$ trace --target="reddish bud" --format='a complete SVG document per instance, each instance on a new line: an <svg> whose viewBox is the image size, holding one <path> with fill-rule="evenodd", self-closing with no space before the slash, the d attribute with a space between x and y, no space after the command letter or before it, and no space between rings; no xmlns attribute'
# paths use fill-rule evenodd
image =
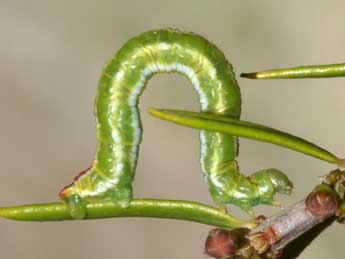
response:
<svg viewBox="0 0 345 259"><path fill-rule="evenodd" d="M332 189L327 187L323 184L323 185L318 186L315 191L311 192L308 196L306 200L306 206L309 211L315 216L322 220L335 214L336 211L338 207L338 200L337 196ZM322 188L317 188L320 187Z"/></svg>
<svg viewBox="0 0 345 259"><path fill-rule="evenodd" d="M210 231L205 244L205 249L204 253L211 257L219 259L221 258L225 258L233 256L238 248L244 244L246 232L247 234L249 230L243 229L238 229L230 230L217 228Z"/></svg>
<svg viewBox="0 0 345 259"><path fill-rule="evenodd" d="M267 251L271 244L275 243L279 238L277 232L274 228L273 226L269 226L260 231L256 232L249 235L248 237L250 241L250 245L260 254L261 254Z"/></svg>

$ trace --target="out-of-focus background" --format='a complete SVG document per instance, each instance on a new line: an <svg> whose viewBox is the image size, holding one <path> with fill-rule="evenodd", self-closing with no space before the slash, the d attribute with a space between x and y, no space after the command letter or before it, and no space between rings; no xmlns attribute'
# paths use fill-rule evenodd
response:
<svg viewBox="0 0 345 259"><path fill-rule="evenodd" d="M345 2L340 0L318 1L275 1L183 0L167 1L147 0L143 1L77 0L73 1L13 0L0 0L0 159L0 206L28 203L55 201L60 188L69 183L78 172L88 167L93 159L96 143L93 107L97 84L103 65L127 39L149 29L167 27L174 27L201 34L220 47L233 65L236 74L265 68L311 64L343 62L345 54L344 47ZM80 259L137 258L194 259L202 258L204 240L211 227L189 222L137 218L53 223L34 223L0 220L1 258L51 259L66 258ZM149 106L198 110L197 97L187 79L174 75L157 75L151 80L141 99L140 105L144 129L144 134L134 186L136 197L150 197L194 200L212 204L199 168L198 132L154 119L145 111ZM306 138L340 155L345 154L345 102L345 79L251 81L238 78L243 96L242 118L274 127ZM243 172L251 173L263 167L276 167L286 172L295 183L295 192L289 197L277 197L286 206L300 200L318 181L318 177L333 169L332 165L289 150L258 142L241 139L240 165ZM308 247L300 258L343 258L345 233L344 226L333 224ZM257 213L273 214L278 209L262 206L256 209ZM241 211L231 208L236 215L245 217Z"/></svg>

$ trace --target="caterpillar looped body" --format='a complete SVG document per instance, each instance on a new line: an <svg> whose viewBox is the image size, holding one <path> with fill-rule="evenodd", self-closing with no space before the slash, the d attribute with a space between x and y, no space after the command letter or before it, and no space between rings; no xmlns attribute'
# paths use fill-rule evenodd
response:
<svg viewBox="0 0 345 259"><path fill-rule="evenodd" d="M142 134L138 102L149 78L158 73L178 73L188 78L191 82L198 95L201 111L239 118L241 109L241 101L240 90L234 77L231 66L222 53L217 47L202 37L191 33L185 33L174 29L151 30L129 40L105 66L99 84L95 107L95 112L97 119L97 133L98 145L95 159L91 167L76 178L72 184L66 187L60 192L60 196L66 203L73 217L78 218L84 218L86 211L86 203L93 200L109 200L120 203L124 207L129 205L132 198L132 186ZM238 153L237 141L236 137L216 132L202 130L200 134L201 150L200 163L213 199L219 204L233 203L246 210L260 203L273 203L273 196L276 191L285 193L290 190L291 184L284 174L278 171L271 172L263 170L249 178L242 176L239 172L235 160Z"/></svg>

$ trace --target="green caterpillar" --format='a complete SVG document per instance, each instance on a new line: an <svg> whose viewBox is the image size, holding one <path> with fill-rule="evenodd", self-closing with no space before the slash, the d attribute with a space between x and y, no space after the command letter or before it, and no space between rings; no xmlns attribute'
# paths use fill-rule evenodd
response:
<svg viewBox="0 0 345 259"><path fill-rule="evenodd" d="M147 80L157 73L177 73L187 77L191 82L198 94L201 111L228 116L234 118L239 118L241 110L241 99L240 90L235 79L231 66L222 53L217 47L202 37L192 33L181 32L174 29L163 29L146 32L129 40L105 66L99 84L95 107L95 112L97 120L97 133L98 145L95 159L91 167L75 178L72 184L66 187L60 192L60 196L66 204L73 218L83 218L86 213L86 204L91 201L98 200L107 200L119 203L124 207L128 206L132 198L132 186L142 134L140 116L138 108L138 99L145 88ZM200 134L201 149L200 164L211 194L215 202L220 205L231 203L249 211L251 207L260 204L274 204L273 197L276 192L289 193L292 185L288 178L280 171L273 169L260 170L251 177L245 177L239 173L236 158L238 154L238 145L236 137L221 133L202 130Z"/></svg>

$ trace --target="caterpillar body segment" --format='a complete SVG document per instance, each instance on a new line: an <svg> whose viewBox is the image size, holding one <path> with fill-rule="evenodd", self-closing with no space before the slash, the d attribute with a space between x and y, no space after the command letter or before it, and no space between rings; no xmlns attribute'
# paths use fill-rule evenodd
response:
<svg viewBox="0 0 345 259"><path fill-rule="evenodd" d="M233 204L248 212L252 216L252 207L262 204L266 204L275 206L279 203L274 200L274 195L277 193L286 194L290 194L293 187L292 183L285 174L278 170L273 168L260 170L254 173L250 176L246 176L240 173L236 162L232 162L231 165L215 174L210 175L211 180L210 191L215 200L219 205L226 204ZM221 188L214 188L214 186L221 186Z"/></svg>

